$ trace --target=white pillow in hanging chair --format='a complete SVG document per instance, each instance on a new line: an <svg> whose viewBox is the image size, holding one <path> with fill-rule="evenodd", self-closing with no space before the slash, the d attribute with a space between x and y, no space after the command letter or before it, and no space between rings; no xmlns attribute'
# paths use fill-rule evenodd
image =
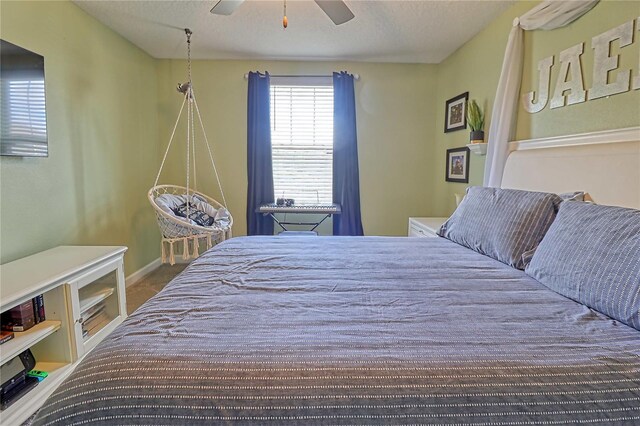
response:
<svg viewBox="0 0 640 426"><path fill-rule="evenodd" d="M218 209L215 216L214 225L222 229L229 229L231 222L231 217L230 213L226 208L222 207L223 208Z"/></svg>
<svg viewBox="0 0 640 426"><path fill-rule="evenodd" d="M182 196L175 195L171 194L162 194L156 197L155 197L154 201L158 207L165 212L169 214L174 215L173 210L184 201L181 201Z"/></svg>

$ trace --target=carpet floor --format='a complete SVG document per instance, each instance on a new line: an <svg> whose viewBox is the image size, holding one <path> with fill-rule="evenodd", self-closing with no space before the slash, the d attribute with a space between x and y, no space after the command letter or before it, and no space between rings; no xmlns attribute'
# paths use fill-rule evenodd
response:
<svg viewBox="0 0 640 426"><path fill-rule="evenodd" d="M127 308L129 315L150 298L159 292L176 276L186 268L187 264L176 264L174 265L162 265L139 281L127 288L126 292Z"/></svg>

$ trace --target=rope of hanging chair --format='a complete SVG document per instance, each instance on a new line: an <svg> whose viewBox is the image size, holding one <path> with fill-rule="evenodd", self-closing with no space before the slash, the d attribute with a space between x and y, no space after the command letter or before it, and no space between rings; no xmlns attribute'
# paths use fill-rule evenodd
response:
<svg viewBox="0 0 640 426"><path fill-rule="evenodd" d="M196 138L194 121L193 116L193 108L191 108L191 121L190 119L192 138L192 157L193 165L192 163L193 169L193 186L194 190L197 190L197 180L196 157Z"/></svg>
<svg viewBox="0 0 640 426"><path fill-rule="evenodd" d="M205 129L195 95L191 90L191 96L204 138L207 151L221 195L223 202L223 206L227 209L227 204L226 199L217 168L209 141ZM160 176L166 162L170 148L175 137L175 134L186 103L189 97L189 89L184 97L178 116L172 130L171 136L163 157L159 170L153 186L157 186ZM187 106L188 119L191 114L191 126L187 123L187 128L191 127L191 133L188 136L188 146L191 135L195 134L195 118L193 114L193 108L190 102ZM189 190L189 179L190 171L189 169L190 159L188 154L187 169L187 187ZM196 169L195 152L195 145L192 148L194 158L193 160L194 174ZM194 175L194 181L196 179Z"/></svg>
<svg viewBox="0 0 640 426"><path fill-rule="evenodd" d="M157 185L167 157L179 123L186 100L186 96L185 96L176 121L168 144L166 149L156 178L154 183L154 187Z"/></svg>
<svg viewBox="0 0 640 426"><path fill-rule="evenodd" d="M175 136L176 131L184 110L185 102L187 105L187 126L186 185L186 192L187 198L191 192L197 192L197 185L195 129L195 120L194 107L204 138L205 143L209 157L223 202L222 206L227 208L227 204L226 199L215 162L212 151L204 126L202 118L193 89L192 82L191 43L191 31L185 30L187 35L188 77L188 84L178 116L174 125L171 136L163 157L159 170L154 183L154 187L158 186L159 179ZM193 190L191 187L191 168L193 168ZM187 215L189 217L190 203L187 203Z"/></svg>
<svg viewBox="0 0 640 426"><path fill-rule="evenodd" d="M191 58L191 31L185 28L185 32L187 36L188 69L188 87L185 94L188 100L187 111L187 154L186 177L186 195L187 199L186 208L186 217L190 218L190 211L191 201L189 197L190 181L190 141L191 143L190 135L191 125L190 121L192 118L192 101L193 103L192 93ZM187 252L188 248L185 239L185 244L184 251Z"/></svg>
<svg viewBox="0 0 640 426"><path fill-rule="evenodd" d="M227 208L227 204L223 188L221 184L219 176L210 145L206 134L201 116L195 95L193 95L193 100L198 117L203 133L210 160L211 162L220 191L223 202L224 207Z"/></svg>
<svg viewBox="0 0 640 426"><path fill-rule="evenodd" d="M190 209L191 201L189 197L190 191L190 129L191 127L189 123L190 111L192 107L192 101L189 97L187 107L187 139L186 148L187 152L186 165L186 195L187 199L186 206L186 217L189 218L190 216ZM188 98L191 88L187 89L186 95Z"/></svg>

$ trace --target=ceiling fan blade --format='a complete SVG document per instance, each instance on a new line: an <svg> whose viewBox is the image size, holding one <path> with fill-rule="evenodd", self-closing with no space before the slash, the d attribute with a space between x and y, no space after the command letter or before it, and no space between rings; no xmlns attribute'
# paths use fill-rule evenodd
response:
<svg viewBox="0 0 640 426"><path fill-rule="evenodd" d="M340 0L315 0L315 2L336 25L340 25L354 18L354 15L344 2Z"/></svg>
<svg viewBox="0 0 640 426"><path fill-rule="evenodd" d="M219 0L213 7L210 12L214 14L223 15L227 16L232 14L245 0Z"/></svg>

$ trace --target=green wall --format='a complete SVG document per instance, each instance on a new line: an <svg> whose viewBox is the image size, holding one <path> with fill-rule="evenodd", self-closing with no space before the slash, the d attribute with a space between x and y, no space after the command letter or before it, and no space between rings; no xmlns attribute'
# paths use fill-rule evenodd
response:
<svg viewBox="0 0 640 426"><path fill-rule="evenodd" d="M535 6L537 2L522 1L515 4L480 33L437 66L436 134L433 147L436 160L430 179L433 185L433 209L425 213L438 216L451 214L455 207L455 193L464 193L467 184L449 183L444 181L446 149L463 146L468 143L468 129L444 134L445 101L468 90L469 96L485 107L488 119L484 131L488 134L491 112L507 40L514 18L523 14ZM640 1L602 1L588 13L567 27L550 31L537 31L525 32L525 49L522 94L538 88L537 64L539 60L551 55L555 55L551 78L551 95L560 69L559 52L580 42L585 42L584 52L581 57L585 89L590 88L593 68L592 37L640 16ZM551 110L548 105L540 112L535 114L527 113L519 103L516 138L521 139L571 134L635 126L640 126L640 91L636 90L621 94ZM620 53L620 69L632 69L632 74L637 76L639 64L640 33L636 29L633 44L620 49L617 42L613 43L612 54ZM482 185L485 157L471 154L470 185Z"/></svg>
<svg viewBox="0 0 640 426"><path fill-rule="evenodd" d="M45 56L45 63L49 150L49 158L22 158L0 157L0 262L5 263L61 244L102 245L125 245L129 247L125 262L127 274L157 258L159 251L159 235L155 225L155 219L146 199L146 192L153 182L159 151L157 116L157 88L155 60L69 2L30 2L1 2L0 38Z"/></svg>
<svg viewBox="0 0 640 426"><path fill-rule="evenodd" d="M359 162L363 224L366 235L407 235L407 217L423 214L431 209L429 181L433 165L429 140L434 131L433 125L436 72L436 65L314 62L215 61L194 61L193 66L194 88L207 133L215 154L229 208L234 215L234 235L246 235L245 219L247 180L246 140L247 82L242 75L253 70L267 70L273 74L329 74L333 71L345 70L362 75L355 85L358 133ZM177 83L186 80L186 62L179 60L162 60L159 67L160 135L169 137L182 101L175 89ZM178 185L185 182L185 126L180 126L177 132L179 145L171 150L170 170L160 181L168 183L172 178ZM199 189L219 199L217 187L213 179L208 157L202 156L197 164ZM330 227L325 227L322 233L330 233Z"/></svg>

